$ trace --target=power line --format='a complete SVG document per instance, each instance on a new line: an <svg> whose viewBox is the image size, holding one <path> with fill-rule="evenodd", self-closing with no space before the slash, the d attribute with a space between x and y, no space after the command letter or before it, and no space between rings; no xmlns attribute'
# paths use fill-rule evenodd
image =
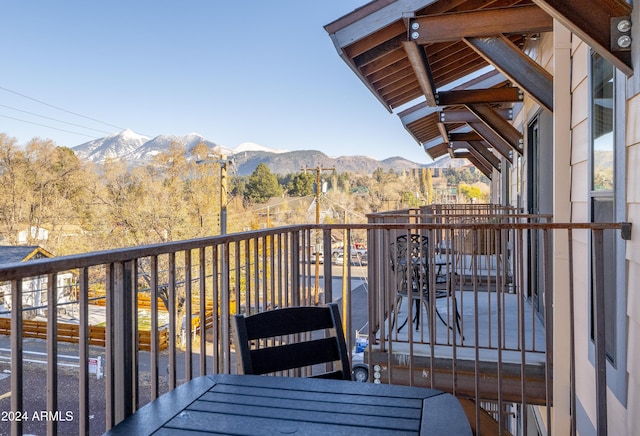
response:
<svg viewBox="0 0 640 436"><path fill-rule="evenodd" d="M74 134L87 137L94 139L96 139L96 137L82 133L70 131L42 124L24 120L12 117L6 115L0 114L0 116L6 118L18 121L35 125L60 131L67 133Z"/></svg>
<svg viewBox="0 0 640 436"><path fill-rule="evenodd" d="M10 106L2 104L0 104L0 107L3 107L20 112L58 122L86 129L91 130L102 133L110 134L111 132L106 131L85 126L65 121L50 117L31 112ZM21 120L25 122L30 122L25 120Z"/></svg>
<svg viewBox="0 0 640 436"><path fill-rule="evenodd" d="M28 96L1 86L0 85L0 89L14 94L33 101L58 110L80 117L96 122L121 130L125 130L125 128L108 123L87 116L71 111L65 109L45 102ZM61 130L60 128L55 130Z"/></svg>

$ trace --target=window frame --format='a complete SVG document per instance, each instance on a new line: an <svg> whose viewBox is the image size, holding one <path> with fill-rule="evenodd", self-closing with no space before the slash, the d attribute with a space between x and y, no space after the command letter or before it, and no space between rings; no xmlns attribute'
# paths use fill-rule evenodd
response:
<svg viewBox="0 0 640 436"><path fill-rule="evenodd" d="M588 186L588 212L589 220L593 221L595 201L611 198L613 202L613 220L617 222L626 221L626 81L625 75L613 67L614 86L613 91L613 179L613 190L595 190L593 185L594 175L594 122L593 103L594 99L593 90L593 63L595 52L590 49L588 63L589 101L588 116L589 123ZM607 384L618 400L626 407L627 399L627 347L626 292L627 282L625 245L618 232L614 235L616 260L615 264L616 286L615 324L616 328L613 362L607 358ZM592 272L592 265L590 260L589 265L589 285L588 314L590 330L593 323L593 316L592 291L593 287ZM595 344L589 332L588 354L590 363L595 366ZM589 259L593 258L592 244L589 240Z"/></svg>

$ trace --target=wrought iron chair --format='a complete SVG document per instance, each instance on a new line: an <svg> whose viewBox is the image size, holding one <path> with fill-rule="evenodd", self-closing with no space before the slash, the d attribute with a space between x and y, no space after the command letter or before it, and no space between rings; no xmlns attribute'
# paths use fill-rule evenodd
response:
<svg viewBox="0 0 640 436"><path fill-rule="evenodd" d="M391 244L391 264L392 270L397 272L399 277L399 285L396 291L396 299L393 313L392 328L395 323L404 298L411 302L415 300L415 312L413 320L416 325L416 330L419 330L420 320L420 300L424 305L428 315L430 311L429 302L432 295L429 288L431 282L429 274L428 239L427 235L411 234L405 234L396 238L396 242ZM460 323L460 316L454 294L449 292L450 287L445 285L445 289L434 289L435 299L451 297L453 301L453 309L456 327L462 338ZM436 272L434 281L436 285L445 284L450 279L447 274ZM445 326L452 330L454 329L444 318L436 306L435 310L436 314ZM409 317L398 328L399 332L408 321Z"/></svg>
<svg viewBox="0 0 640 436"><path fill-rule="evenodd" d="M352 380L348 354L337 303L330 303L325 306L306 306L277 309L248 316L238 315L233 316L234 344L236 351L236 364L238 374L269 374L301 368L309 368L315 365L333 362L333 370L316 375L312 377ZM329 331L329 338L323 333Z"/></svg>

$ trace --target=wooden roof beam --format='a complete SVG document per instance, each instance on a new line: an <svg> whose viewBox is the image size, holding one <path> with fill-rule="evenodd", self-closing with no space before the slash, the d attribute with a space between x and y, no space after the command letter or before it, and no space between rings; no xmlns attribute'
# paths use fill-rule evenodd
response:
<svg viewBox="0 0 640 436"><path fill-rule="evenodd" d="M456 110L447 110L439 112L439 121L446 124L459 123L463 123L474 122L479 121L477 116L472 112L468 109L464 109ZM509 108L510 109L493 109L497 114L506 120L513 120L513 110Z"/></svg>
<svg viewBox="0 0 640 436"><path fill-rule="evenodd" d="M514 126L495 111L488 104L470 104L466 106L482 123L511 147L521 154L523 153L523 141L522 134Z"/></svg>
<svg viewBox="0 0 640 436"><path fill-rule="evenodd" d="M625 31L620 30L619 24L626 19L630 25L630 18L632 11L632 5L623 0L533 0L534 3L584 41L592 48L628 76L633 75L633 67L630 48L631 40L623 37L630 37L630 27ZM619 42L629 42L629 46L620 45Z"/></svg>
<svg viewBox="0 0 640 436"><path fill-rule="evenodd" d="M553 76L523 52L502 34L496 37L476 38L464 38L465 42L492 65L520 87L539 104L553 113Z"/></svg>
<svg viewBox="0 0 640 436"><path fill-rule="evenodd" d="M469 141L468 143L471 148L484 157L487 162L499 171L502 169L501 161L493 152L489 150L487 146L484 142L476 141Z"/></svg>
<svg viewBox="0 0 640 436"><path fill-rule="evenodd" d="M468 152L470 153L480 162L486 167L492 169L490 168L497 169L499 172L499 169L486 159L484 155L474 148L469 146L470 147L467 147Z"/></svg>
<svg viewBox="0 0 640 436"><path fill-rule="evenodd" d="M448 142L449 142L449 132L448 132L446 127L445 124L438 122L437 125L438 129L443 140L443 141Z"/></svg>
<svg viewBox="0 0 640 436"><path fill-rule="evenodd" d="M500 34L521 33L538 33L551 31L553 27L553 18L538 6L532 5L500 8L424 16L418 16L409 20L410 38L419 44L428 44L438 42L456 41L466 37L479 37L492 36Z"/></svg>
<svg viewBox="0 0 640 436"><path fill-rule="evenodd" d="M524 97L523 93L518 87L504 87L500 88L479 89L471 90L460 90L444 91L436 93L436 99L437 105L442 106L462 105L473 104L509 103L522 102Z"/></svg>
<svg viewBox="0 0 640 436"><path fill-rule="evenodd" d="M426 54L423 48L414 42L404 40L403 45L410 63L412 66L423 93L429 106L436 106L436 97L435 99L436 88Z"/></svg>

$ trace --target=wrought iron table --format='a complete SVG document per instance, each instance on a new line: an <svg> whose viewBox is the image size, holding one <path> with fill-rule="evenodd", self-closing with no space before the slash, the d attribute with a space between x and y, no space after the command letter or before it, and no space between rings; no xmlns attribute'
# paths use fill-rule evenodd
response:
<svg viewBox="0 0 640 436"><path fill-rule="evenodd" d="M146 434L167 435L196 432L219 434L319 434L324 435L367 434L391 434L472 435L469 423L459 402L454 396L434 389L321 379L240 375L202 376L182 385L143 407L108 432L109 435L142 435Z"/></svg>

